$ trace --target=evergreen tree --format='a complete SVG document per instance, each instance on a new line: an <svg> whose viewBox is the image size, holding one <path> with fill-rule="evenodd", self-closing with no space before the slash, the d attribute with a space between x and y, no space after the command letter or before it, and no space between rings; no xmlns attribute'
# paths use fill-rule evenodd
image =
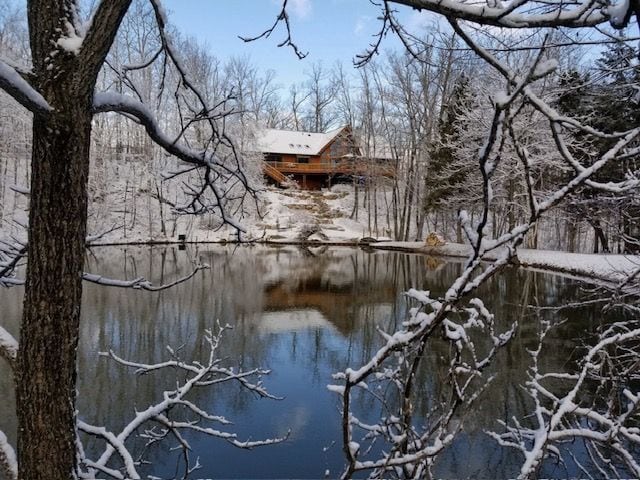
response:
<svg viewBox="0 0 640 480"><path fill-rule="evenodd" d="M561 76L559 86L562 92L557 101L557 107L562 113L577 119L588 119L591 125L602 132L620 132L628 130L640 124L639 93L635 87L640 79L637 50L621 41L612 45L602 53L597 61L593 80L577 71L569 71ZM638 250L638 220L640 216L640 204L637 191L617 194L593 189L585 186L574 193L566 209L570 217L570 223L577 218L585 219L593 228L595 237L594 252L611 250L609 232L613 233L622 241L621 250L627 252ZM571 154L585 166L591 165L617 140L598 138L581 131L570 132L572 139ZM592 180L599 182L621 181L628 173L638 172L640 156L627 157L623 162L611 163L597 173Z"/></svg>
<svg viewBox="0 0 640 480"><path fill-rule="evenodd" d="M594 126L602 131L613 132L622 132L640 125L640 92L636 89L640 78L640 69L637 49L621 42L614 44L602 53L596 64L600 80L594 89L593 114ZM613 195L609 193L595 192L592 199L599 201L597 206L602 218L609 218L623 243L623 251L627 253L637 251L639 242L638 222L640 218L640 199L637 191ZM627 157L624 161L609 164L607 168L602 170L593 180L602 182L619 181L628 175L637 173L640 169L640 155ZM613 145L614 140L599 140L595 143L595 151L598 156Z"/></svg>
<svg viewBox="0 0 640 480"><path fill-rule="evenodd" d="M465 114L473 106L473 95L468 77L462 74L455 83L449 102L442 106L442 113L439 128L439 138L435 145L430 151L428 168L425 177L425 193L423 207L427 215L449 203L452 198L464 192L465 188L465 180L470 176L473 164L460 157L456 150L461 139L460 133L466 128L465 121Z"/></svg>

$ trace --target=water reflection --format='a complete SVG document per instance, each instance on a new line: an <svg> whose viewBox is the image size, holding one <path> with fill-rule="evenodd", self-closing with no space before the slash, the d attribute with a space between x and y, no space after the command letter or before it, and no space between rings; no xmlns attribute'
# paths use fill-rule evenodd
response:
<svg viewBox="0 0 640 480"><path fill-rule="evenodd" d="M196 400L211 411L231 418L241 439L277 436L291 429L291 438L284 444L247 452L197 435L188 438L203 467L195 477L272 478L318 478L328 469L332 478L343 468L337 397L326 389L332 373L365 362L381 344L375 327L391 330L405 318L408 305L402 293L412 286L441 296L460 271L462 264L422 256L342 248L318 249L218 246L198 246L181 251L176 248L116 247L94 249L87 254L87 271L117 278L145 277L155 283L169 282L188 273L196 262L207 262L211 267L188 282L158 293L85 285L79 361L79 411L86 422L119 430L135 412L153 403L164 389L176 384L169 374L137 377L118 365L98 356L97 352L111 348L122 357L147 362L166 360L168 344L194 360L206 354L200 334L220 322L235 327L224 343L223 355L242 368L265 367L274 371L264 382L272 393L287 397L281 402L255 398L234 388L198 391ZM517 472L519 457L513 452L500 448L482 432L486 428L498 428L496 421L527 411L529 399L520 387L529 359L526 349L535 345L539 319L522 305L559 305L579 297L579 286L562 278L513 269L485 284L480 293L503 329L517 318L520 323L518 335L498 359L497 376L485 399L465 421L465 429L453 447L441 459L435 472L441 477L513 477ZM543 360L548 368L563 369L578 338L598 320L594 311L584 308L566 312L570 320L549 339ZM434 405L443 384L442 372L447 346L444 342L434 345L417 384L425 401L416 408L425 416ZM15 439L14 401L9 374L4 365L0 365L0 427ZM21 289L0 290L4 326L14 334L18 331ZM149 453L153 464L143 472L172 479L177 460L167 444Z"/></svg>

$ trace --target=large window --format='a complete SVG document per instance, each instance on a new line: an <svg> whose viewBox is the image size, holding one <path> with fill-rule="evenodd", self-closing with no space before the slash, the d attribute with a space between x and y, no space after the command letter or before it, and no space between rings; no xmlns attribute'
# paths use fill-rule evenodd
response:
<svg viewBox="0 0 640 480"><path fill-rule="evenodd" d="M298 156L297 159L298 163L301 164L308 164L309 162L309 157L302 156Z"/></svg>

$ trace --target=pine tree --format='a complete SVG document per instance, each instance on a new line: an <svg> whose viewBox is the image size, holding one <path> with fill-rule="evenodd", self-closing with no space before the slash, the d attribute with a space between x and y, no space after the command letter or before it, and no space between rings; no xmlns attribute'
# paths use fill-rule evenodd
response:
<svg viewBox="0 0 640 480"><path fill-rule="evenodd" d="M595 127L603 131L612 132L622 132L640 125L640 93L636 87L640 79L640 68L637 49L621 42L614 44L604 51L596 62L597 70L601 80L594 90L593 115ZM638 250L640 237L638 229L638 222L640 218L640 199L636 190L622 194L594 193L594 199L599 201L597 207L602 217L612 219L623 243L623 251L627 253ZM623 162L612 163L593 179L601 182L618 181L630 173L637 173L640 169L640 154L626 158ZM612 146L614 140L598 140L595 144L595 153L600 154Z"/></svg>
<svg viewBox="0 0 640 480"><path fill-rule="evenodd" d="M436 144L430 151L428 171L425 176L425 195L423 205L426 215L442 207L453 197L463 192L465 188L465 180L470 176L473 165L469 162L465 162L457 152L457 147L461 139L460 133L465 129L465 113L473 106L473 95L469 80L463 73L455 83L449 102L442 107L442 113L439 128L439 138Z"/></svg>
<svg viewBox="0 0 640 480"><path fill-rule="evenodd" d="M640 79L636 49L624 43L615 43L603 52L596 62L594 80L576 71L569 71L561 76L559 86L562 92L557 101L557 107L563 114L579 119L589 119L589 123L602 132L623 132L640 124L639 93L635 87ZM628 192L616 194L583 187L574 194L566 210L574 218L583 218L593 227L595 237L594 252L611 250L607 224L620 236L624 253L638 250L638 220L640 216L640 206L637 192ZM585 166L590 165L612 146L615 140L598 138L581 131L569 132L573 139L571 150L572 155ZM621 181L630 172L638 172L640 158L636 155L621 162L611 163L592 178L595 182Z"/></svg>

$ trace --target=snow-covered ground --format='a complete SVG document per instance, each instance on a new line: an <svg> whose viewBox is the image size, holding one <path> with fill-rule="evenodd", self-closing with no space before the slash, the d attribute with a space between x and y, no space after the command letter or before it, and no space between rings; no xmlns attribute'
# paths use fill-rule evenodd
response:
<svg viewBox="0 0 640 480"><path fill-rule="evenodd" d="M351 218L355 200L352 185L336 185L331 190L315 191L269 188L258 193L257 209L250 201L248 211L238 222L247 230L242 236L243 241L291 242L308 239L336 243L355 243L361 238L371 236L390 239L379 235L372 235L368 226L366 213L360 210L360 221ZM180 235L184 235L187 242L212 242L237 241L236 231L229 227L217 228L216 222L209 215L195 216L175 216L164 212L167 234L162 234L159 221L160 216L157 201L148 202L138 199L136 209L135 222L130 221L131 213L126 212L127 226L125 230L122 211L113 209L111 215L105 208L95 217L100 221L94 221L91 229L94 234L109 230L114 224L119 226L101 237L95 244L162 242L177 242ZM386 230L381 226L380 233Z"/></svg>
<svg viewBox="0 0 640 480"><path fill-rule="evenodd" d="M522 267L554 271L567 274L613 282L620 282L625 280L631 275L637 275L640 270L640 255L588 254L563 252L546 250L518 249L517 254L519 263ZM432 255L456 257L469 257L472 252L471 246L454 243L448 243L442 246L434 247L428 246L421 242L381 242L371 245L377 248L413 252ZM485 259L490 260L497 258L501 254L500 250L487 255Z"/></svg>
<svg viewBox="0 0 640 480"><path fill-rule="evenodd" d="M332 189L320 191L285 190L270 187L260 192L256 208L251 208L241 221L246 230L242 240L285 244L309 241L321 244L357 244L365 237L374 237L379 241L370 245L375 248L406 251L436 256L467 257L471 254L471 246L450 242L438 247L431 247L422 242L395 242L381 233L388 233L383 216L378 219L379 233L371 232L364 207L360 209L359 220L352 219L355 197L352 185L336 185ZM90 234L107 233L91 243L104 245L119 243L179 242L179 235L184 235L187 242L214 242L237 241L236 232L230 227L219 228L206 216L173 216L165 211L166 234L161 234L159 218L159 203L146 201L142 197L134 205L134 221L122 221L132 217L131 213L101 205L94 206L93 224ZM523 267L555 271L584 278L600 279L612 282L620 282L640 270L640 255L600 255L562 252L547 250L518 249L518 260ZM14 238L26 238L24 227L26 223L26 203L20 208L16 208L13 213L14 230L3 232ZM496 251L485 256L487 260L495 259L502 252ZM120 224L126 226L110 229Z"/></svg>

